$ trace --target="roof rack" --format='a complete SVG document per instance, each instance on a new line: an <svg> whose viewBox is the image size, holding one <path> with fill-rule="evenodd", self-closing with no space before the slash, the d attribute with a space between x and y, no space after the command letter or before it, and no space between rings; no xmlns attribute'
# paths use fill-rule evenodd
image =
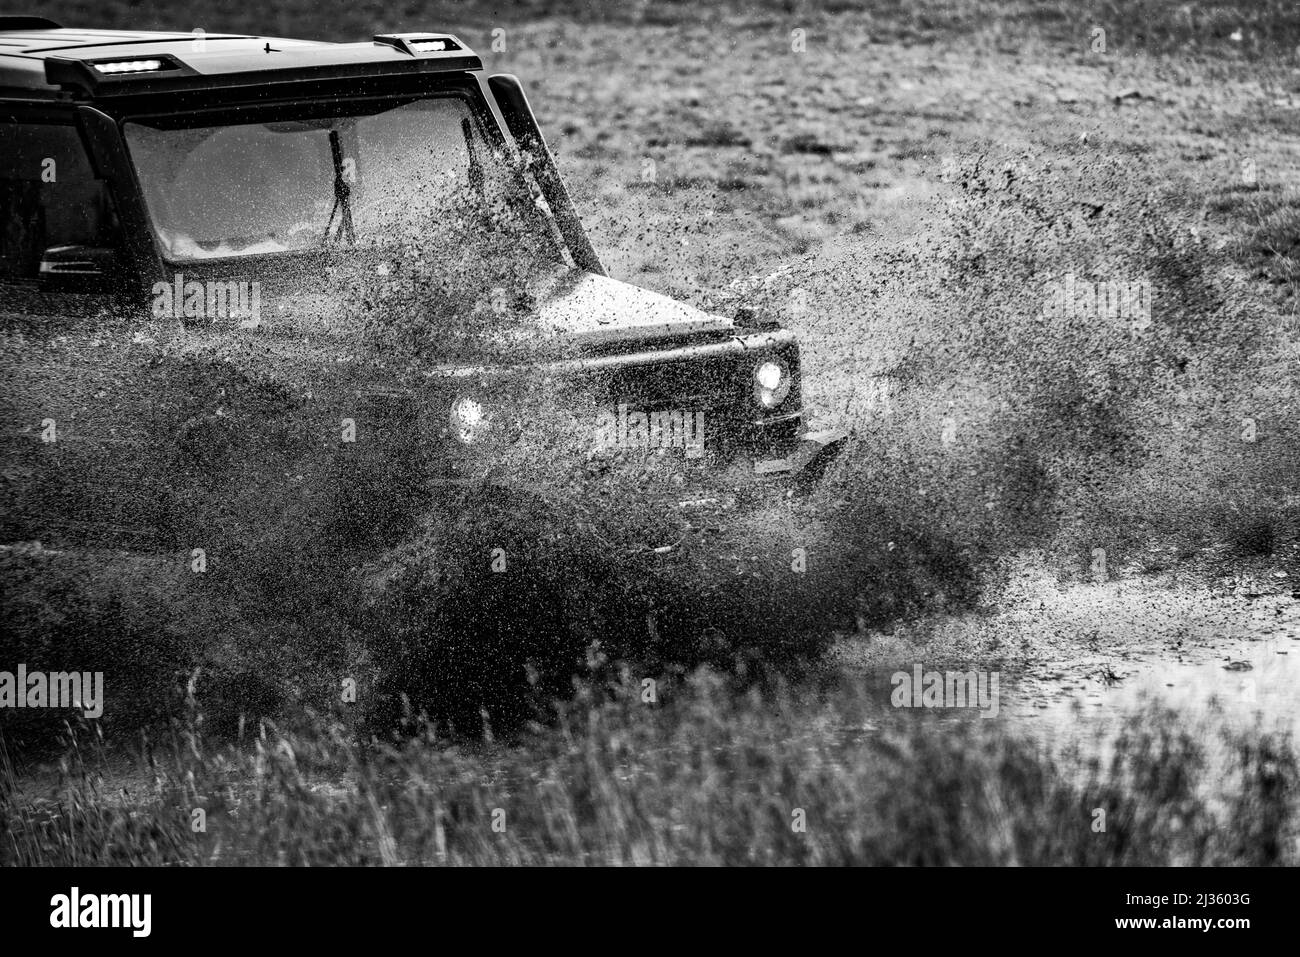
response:
<svg viewBox="0 0 1300 957"><path fill-rule="evenodd" d="M7 32L52 29L62 29L62 24L43 17L33 16L20 16L0 15L0 32Z"/></svg>

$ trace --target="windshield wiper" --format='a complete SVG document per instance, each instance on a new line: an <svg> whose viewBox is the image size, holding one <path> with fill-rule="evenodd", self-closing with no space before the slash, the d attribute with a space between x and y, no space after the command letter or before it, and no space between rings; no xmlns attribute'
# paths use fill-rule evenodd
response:
<svg viewBox="0 0 1300 957"><path fill-rule="evenodd" d="M478 156L476 140L470 118L462 118L461 127L467 151L468 165L468 180L471 187L480 201L486 198L483 163Z"/></svg>
<svg viewBox="0 0 1300 957"><path fill-rule="evenodd" d="M345 179L342 149L338 130L331 130L329 135L334 171L334 192L335 200L328 220L323 243L329 245L335 214L341 212L338 230L335 236L336 240L346 234L349 244L355 246L355 235L350 200L351 187Z"/></svg>

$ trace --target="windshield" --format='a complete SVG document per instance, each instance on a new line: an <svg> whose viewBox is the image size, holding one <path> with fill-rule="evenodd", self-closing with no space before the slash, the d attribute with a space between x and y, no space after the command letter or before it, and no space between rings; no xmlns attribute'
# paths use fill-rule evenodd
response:
<svg viewBox="0 0 1300 957"><path fill-rule="evenodd" d="M128 121L123 128L164 257L175 262L310 251L331 246L391 246L428 236L430 224L464 223L466 213L510 209L513 225L550 244L549 223L541 217L523 181L485 137L467 99L446 95L405 101L361 104L336 116L276 114L275 120L194 126L195 116Z"/></svg>

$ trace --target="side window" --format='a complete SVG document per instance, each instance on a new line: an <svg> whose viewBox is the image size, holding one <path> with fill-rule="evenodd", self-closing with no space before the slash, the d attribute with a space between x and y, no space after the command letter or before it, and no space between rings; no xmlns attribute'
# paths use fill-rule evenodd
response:
<svg viewBox="0 0 1300 957"><path fill-rule="evenodd" d="M48 250L59 247L119 247L119 228L105 182L96 179L78 130L73 125L12 122L0 121L0 209L7 211L0 225L0 281L36 280L39 276L40 266Z"/></svg>

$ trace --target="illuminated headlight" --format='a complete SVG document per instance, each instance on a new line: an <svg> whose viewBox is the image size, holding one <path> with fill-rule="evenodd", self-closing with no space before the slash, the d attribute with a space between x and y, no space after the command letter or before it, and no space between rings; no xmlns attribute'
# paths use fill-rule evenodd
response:
<svg viewBox="0 0 1300 957"><path fill-rule="evenodd" d="M450 412L450 424L452 433L460 441L469 445L480 438L488 424L488 417L482 404L470 397L462 397L452 404Z"/></svg>
<svg viewBox="0 0 1300 957"><path fill-rule="evenodd" d="M443 40L433 40L429 41L411 41L410 44L411 49L418 53L439 52L444 52L447 48L447 42Z"/></svg>
<svg viewBox="0 0 1300 957"><path fill-rule="evenodd" d="M761 405L769 409L777 407L784 401L790 390L791 378L785 364L772 360L765 360L756 367L754 372L755 386L755 396Z"/></svg>

